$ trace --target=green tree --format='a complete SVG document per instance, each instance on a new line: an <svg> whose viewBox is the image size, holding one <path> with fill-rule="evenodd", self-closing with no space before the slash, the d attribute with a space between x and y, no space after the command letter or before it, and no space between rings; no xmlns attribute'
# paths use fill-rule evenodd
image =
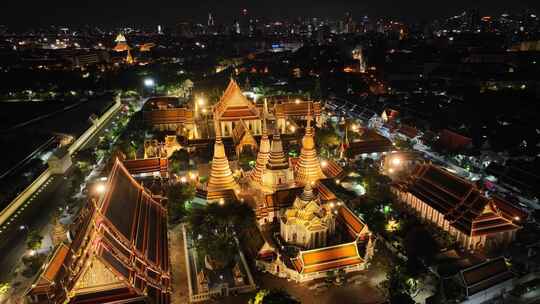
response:
<svg viewBox="0 0 540 304"><path fill-rule="evenodd" d="M177 173L181 171L187 170L187 169L189 162L189 154L186 149L181 149L176 151L170 156L169 161L169 165L171 172Z"/></svg>
<svg viewBox="0 0 540 304"><path fill-rule="evenodd" d="M168 210L169 218L172 223L176 223L183 219L186 214L186 203L190 201L194 198L195 194L195 188L192 184L184 183L181 183L173 185L169 187L167 195L168 199Z"/></svg>
<svg viewBox="0 0 540 304"><path fill-rule="evenodd" d="M300 302L292 298L286 291L282 290L268 290L264 289L259 291L258 291L254 298L249 300L249 304L300 304Z"/></svg>
<svg viewBox="0 0 540 304"><path fill-rule="evenodd" d="M414 301L410 302L408 299L415 296L419 290L418 287L418 282L413 278L407 274L405 265L397 260L396 260L391 270L387 272L386 279L380 283L378 287L383 293L387 300L388 300L392 303L400 304L403 303L414 303Z"/></svg>
<svg viewBox="0 0 540 304"><path fill-rule="evenodd" d="M187 222L192 233L195 246L203 258L206 254L207 255L222 265L226 265L230 263L236 254L237 248L235 236L245 229L255 224L255 217L253 211L248 205L235 202L228 202L224 204L210 204L203 207L193 208L188 215Z"/></svg>
<svg viewBox="0 0 540 304"><path fill-rule="evenodd" d="M27 248L31 250L36 250L40 248L41 248L42 244L43 236L40 235L38 231L34 230L32 230L27 234L26 241Z"/></svg>

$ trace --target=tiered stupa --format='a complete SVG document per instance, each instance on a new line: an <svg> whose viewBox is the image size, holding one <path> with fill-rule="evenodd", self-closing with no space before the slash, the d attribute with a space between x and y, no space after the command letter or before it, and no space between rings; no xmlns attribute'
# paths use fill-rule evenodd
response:
<svg viewBox="0 0 540 304"><path fill-rule="evenodd" d="M294 183L294 174L292 169L289 164L288 158L284 152L280 135L278 130L276 130L273 137L268 161L262 177L264 186L274 190L286 187Z"/></svg>
<svg viewBox="0 0 540 304"><path fill-rule="evenodd" d="M295 179L297 183L303 185L314 182L318 181L320 179L325 177L322 171L315 144L313 127L311 125L311 121L312 119L308 109L307 124L305 134L302 140L302 145L301 152L299 160L296 165L295 172Z"/></svg>
<svg viewBox="0 0 540 304"><path fill-rule="evenodd" d="M221 199L228 199L234 197L234 191L238 190L239 186L234 178L226 155L219 128L216 128L216 138L214 148L214 153L210 172L207 185L203 197L209 201L213 201Z"/></svg>
<svg viewBox="0 0 540 304"><path fill-rule="evenodd" d="M257 184L262 184L262 176L269 158L271 145L270 146L270 141L268 136L268 132L266 126L266 119L263 117L262 136L260 141L259 150L257 156L255 168L251 171L249 177L251 181Z"/></svg>

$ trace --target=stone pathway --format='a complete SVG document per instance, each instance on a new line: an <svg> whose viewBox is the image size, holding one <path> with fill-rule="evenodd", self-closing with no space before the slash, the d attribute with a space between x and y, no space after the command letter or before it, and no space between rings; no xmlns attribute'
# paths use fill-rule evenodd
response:
<svg viewBox="0 0 540 304"><path fill-rule="evenodd" d="M172 278L172 304L181 304L188 303L188 298L189 298L185 254L183 245L184 243L181 225L178 225L169 230L169 249Z"/></svg>

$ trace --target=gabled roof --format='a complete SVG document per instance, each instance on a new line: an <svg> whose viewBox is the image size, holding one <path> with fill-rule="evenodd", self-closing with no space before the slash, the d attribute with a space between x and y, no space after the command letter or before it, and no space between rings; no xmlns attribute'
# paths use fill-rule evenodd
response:
<svg viewBox="0 0 540 304"><path fill-rule="evenodd" d="M470 296L499 284L503 283L513 278L514 276L509 270L503 257L500 257L468 268L461 271L460 274L467 292L467 296Z"/></svg>
<svg viewBox="0 0 540 304"><path fill-rule="evenodd" d="M241 90L237 83L232 79L231 79L227 88L219 101L214 108L214 119L223 120L252 119L259 119L260 116L259 112L254 103L249 100L243 95Z"/></svg>
<svg viewBox="0 0 540 304"><path fill-rule="evenodd" d="M184 108L172 108L168 109L161 109L143 110L143 119L146 123L154 125L161 124L189 124L193 123L193 114L192 110Z"/></svg>
<svg viewBox="0 0 540 304"><path fill-rule="evenodd" d="M159 158L155 157L157 158L153 158L130 160L124 160L123 163L126 168L129 172L131 174L154 173L158 172L162 174L166 174L168 170L168 158Z"/></svg>
<svg viewBox="0 0 540 304"><path fill-rule="evenodd" d="M338 219L346 226L348 231L354 238L358 238L367 226L349 209L343 205L338 208Z"/></svg>
<svg viewBox="0 0 540 304"><path fill-rule="evenodd" d="M506 203L500 200L491 200L487 198L471 183L436 166L429 164L423 164L416 167L407 187L409 192L414 195L433 208L444 215L445 219L449 221L452 226L467 235L482 235L521 228L513 222L513 217L517 216L513 208ZM499 207L506 212L500 212Z"/></svg>
<svg viewBox="0 0 540 304"><path fill-rule="evenodd" d="M292 259L292 263L296 271L300 273L310 273L342 268L348 266L356 265L364 262L362 258L359 255L358 248L356 242L353 242L345 244L300 252L297 258Z"/></svg>
<svg viewBox="0 0 540 304"><path fill-rule="evenodd" d="M154 303L170 303L170 276L167 231L167 211L161 204L153 199L151 194L135 181L117 158L108 179L107 190L99 202L91 201L81 212L80 227L63 260L64 267L58 267L55 256L43 272L43 276L54 278L54 282L45 293L54 295L58 302L78 302L108 303L114 300L123 300L149 296ZM31 289L29 294L38 294L43 291Z"/></svg>
<svg viewBox="0 0 540 304"><path fill-rule="evenodd" d="M309 115L316 117L320 116L321 112L321 105L319 102L307 101L301 101L299 102L284 102L275 104L275 113L276 117L289 117L298 116L305 117Z"/></svg>

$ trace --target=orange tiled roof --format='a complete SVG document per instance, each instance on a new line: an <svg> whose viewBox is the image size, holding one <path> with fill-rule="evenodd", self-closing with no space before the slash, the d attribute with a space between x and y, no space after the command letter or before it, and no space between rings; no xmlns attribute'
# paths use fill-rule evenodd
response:
<svg viewBox="0 0 540 304"><path fill-rule="evenodd" d="M302 251L297 258L292 260L294 266L298 272L304 273L308 273L334 269L361 263L364 261L359 255L356 242L355 242L329 247L307 251Z"/></svg>
<svg viewBox="0 0 540 304"><path fill-rule="evenodd" d="M313 116L320 116L321 112L321 106L319 102L307 101L302 101L298 103L294 102L287 102L279 103L275 105L275 114L277 117L294 116L307 116L309 112Z"/></svg>
<svg viewBox="0 0 540 304"><path fill-rule="evenodd" d="M66 257L69 252L69 247L62 243L57 248L53 256L47 266L42 276L46 279L51 282L55 279L56 275L62 266Z"/></svg>
<svg viewBox="0 0 540 304"><path fill-rule="evenodd" d="M361 233L365 226L365 224L345 206L341 206L338 210L338 213L340 220L341 218L347 227L353 234L357 236Z"/></svg>
<svg viewBox="0 0 540 304"><path fill-rule="evenodd" d="M225 120L248 119L259 119L260 117L257 107L243 95L241 90L237 83L232 79L231 79L227 88L214 108L214 116L216 119Z"/></svg>

